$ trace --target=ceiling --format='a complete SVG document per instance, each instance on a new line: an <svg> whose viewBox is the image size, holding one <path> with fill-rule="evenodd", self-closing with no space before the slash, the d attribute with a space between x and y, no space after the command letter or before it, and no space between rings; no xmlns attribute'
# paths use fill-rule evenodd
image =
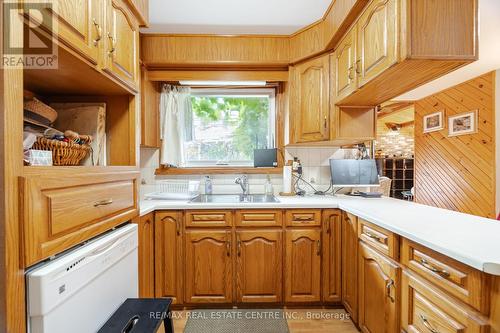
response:
<svg viewBox="0 0 500 333"><path fill-rule="evenodd" d="M500 47L498 27L498 22L500 15L500 0L481 0L479 3L479 60L463 67L449 74L404 94L396 98L396 100L417 100L428 96L440 91L494 70L500 69Z"/></svg>
<svg viewBox="0 0 500 333"><path fill-rule="evenodd" d="M150 28L141 30L141 32L158 33L189 34L265 34L288 35L322 18L332 0L201 0L184 0L180 1L168 0L149 0Z"/></svg>

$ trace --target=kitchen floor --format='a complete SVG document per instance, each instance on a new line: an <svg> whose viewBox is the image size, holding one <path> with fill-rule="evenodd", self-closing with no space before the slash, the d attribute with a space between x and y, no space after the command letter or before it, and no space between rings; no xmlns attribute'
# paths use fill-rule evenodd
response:
<svg viewBox="0 0 500 333"><path fill-rule="evenodd" d="M342 309L286 309L290 333L329 333L333 332L340 333L358 333L358 331L354 325L348 317L347 313ZM184 332L184 328L186 325L188 311L174 311L173 316L174 320L174 332L179 333Z"/></svg>

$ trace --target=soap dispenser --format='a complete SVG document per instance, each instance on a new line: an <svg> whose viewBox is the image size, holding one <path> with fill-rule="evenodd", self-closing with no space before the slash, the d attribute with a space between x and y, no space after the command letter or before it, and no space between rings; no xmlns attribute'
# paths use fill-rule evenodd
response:
<svg viewBox="0 0 500 333"><path fill-rule="evenodd" d="M213 193L213 187L212 180L210 176L205 176L205 195L212 195Z"/></svg>
<svg viewBox="0 0 500 333"><path fill-rule="evenodd" d="M267 175L267 180L265 184L265 195L271 196L274 195L274 189L272 184L270 175Z"/></svg>

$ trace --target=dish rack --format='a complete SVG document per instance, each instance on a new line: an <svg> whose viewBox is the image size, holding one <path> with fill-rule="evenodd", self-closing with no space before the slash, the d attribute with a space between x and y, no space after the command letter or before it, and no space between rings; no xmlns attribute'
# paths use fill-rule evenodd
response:
<svg viewBox="0 0 500 333"><path fill-rule="evenodd" d="M163 181L158 181L156 184L156 191L145 195L145 199L168 200L188 200L193 198L199 195L200 193L199 189L200 185L200 181L169 180L165 180Z"/></svg>

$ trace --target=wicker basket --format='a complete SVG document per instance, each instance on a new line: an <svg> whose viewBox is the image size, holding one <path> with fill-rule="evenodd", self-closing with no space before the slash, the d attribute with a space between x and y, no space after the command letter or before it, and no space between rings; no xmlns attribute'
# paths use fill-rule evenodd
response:
<svg viewBox="0 0 500 333"><path fill-rule="evenodd" d="M47 139L43 137L38 137L37 140L32 147L32 149L41 150L48 150L52 151L53 165L58 166L75 166L79 165L82 160L87 156L91 150L90 142L87 144L78 144L71 142L66 142L55 140Z"/></svg>

